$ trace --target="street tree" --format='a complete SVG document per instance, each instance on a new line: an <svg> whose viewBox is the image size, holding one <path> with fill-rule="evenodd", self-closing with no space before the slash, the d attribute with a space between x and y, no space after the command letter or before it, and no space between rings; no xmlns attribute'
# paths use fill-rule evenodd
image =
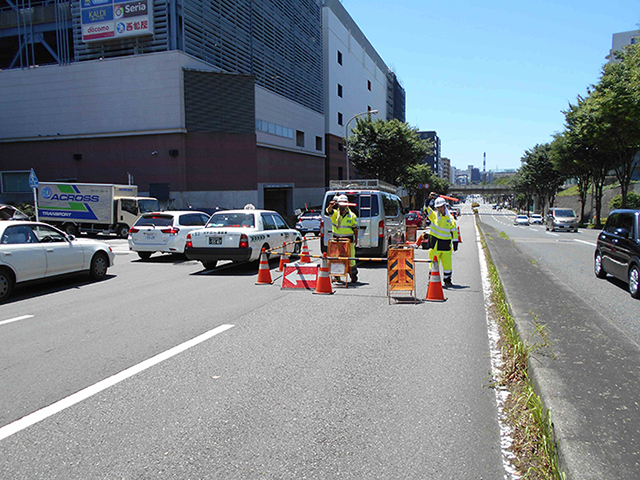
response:
<svg viewBox="0 0 640 480"><path fill-rule="evenodd" d="M551 160L551 148L550 144L538 144L532 150L527 150L521 160L522 166L519 172L521 185L525 186L528 193L537 195L541 205L541 209L544 213L547 205L553 205L555 197L560 187L564 182L564 178L554 166Z"/></svg>
<svg viewBox="0 0 640 480"><path fill-rule="evenodd" d="M432 142L420 139L416 128L412 128L407 123L394 119L386 122L380 119L373 121L371 116L357 118L356 126L352 129L348 139L348 152L349 158L361 177L376 178L394 184L403 184L408 174L408 167L419 164L432 150Z"/></svg>

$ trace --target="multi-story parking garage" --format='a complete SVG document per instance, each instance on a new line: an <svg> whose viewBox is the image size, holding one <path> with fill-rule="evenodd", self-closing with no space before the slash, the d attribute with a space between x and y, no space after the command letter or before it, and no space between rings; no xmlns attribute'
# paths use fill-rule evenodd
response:
<svg viewBox="0 0 640 480"><path fill-rule="evenodd" d="M342 176L345 156L338 140L346 134L344 121L356 113L376 108L382 118L404 117L404 91L338 0L222 0L212 1L190 0L102 0L19 2L0 0L0 90L0 166L2 201L29 200L28 172L32 167L42 181L125 183L132 179L142 193L154 194L166 207L233 207L251 203L289 213L296 208L319 203L328 180Z"/></svg>

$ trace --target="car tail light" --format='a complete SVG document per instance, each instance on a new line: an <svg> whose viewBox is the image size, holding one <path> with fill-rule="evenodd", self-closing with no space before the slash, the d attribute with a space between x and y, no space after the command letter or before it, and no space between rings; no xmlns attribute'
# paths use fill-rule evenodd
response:
<svg viewBox="0 0 640 480"><path fill-rule="evenodd" d="M384 236L384 228L385 224L384 220L380 220L379 223L379 227L378 236L379 238L383 238Z"/></svg>
<svg viewBox="0 0 640 480"><path fill-rule="evenodd" d="M161 232L166 234L175 235L179 232L179 229L174 227L169 227L171 228L161 229Z"/></svg>
<svg viewBox="0 0 640 480"><path fill-rule="evenodd" d="M248 238L246 234L242 234L240 238L239 247L240 248L247 248L249 247L249 243Z"/></svg>
<svg viewBox="0 0 640 480"><path fill-rule="evenodd" d="M186 241L186 245L185 243L186 248L193 248L192 239L190 233L187 236Z"/></svg>
<svg viewBox="0 0 640 480"><path fill-rule="evenodd" d="M135 228L136 227L132 227L129 229L129 233L135 233L139 232L139 229Z"/></svg>

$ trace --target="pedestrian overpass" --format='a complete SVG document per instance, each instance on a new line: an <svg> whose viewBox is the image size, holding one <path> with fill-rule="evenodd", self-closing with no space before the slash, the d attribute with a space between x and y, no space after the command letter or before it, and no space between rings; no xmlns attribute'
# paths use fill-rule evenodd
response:
<svg viewBox="0 0 640 480"><path fill-rule="evenodd" d="M476 195L491 196L507 196L513 194L513 190L506 185L491 185L475 184L473 185L467 185L463 186L459 185L451 185L449 189L449 195L454 196Z"/></svg>

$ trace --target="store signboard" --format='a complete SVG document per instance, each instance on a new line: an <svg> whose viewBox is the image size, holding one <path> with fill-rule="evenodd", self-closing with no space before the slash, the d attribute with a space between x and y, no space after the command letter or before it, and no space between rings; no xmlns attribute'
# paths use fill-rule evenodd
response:
<svg viewBox="0 0 640 480"><path fill-rule="evenodd" d="M80 0L81 8L82 40L85 42L102 41L127 37L153 34L153 0Z"/></svg>

